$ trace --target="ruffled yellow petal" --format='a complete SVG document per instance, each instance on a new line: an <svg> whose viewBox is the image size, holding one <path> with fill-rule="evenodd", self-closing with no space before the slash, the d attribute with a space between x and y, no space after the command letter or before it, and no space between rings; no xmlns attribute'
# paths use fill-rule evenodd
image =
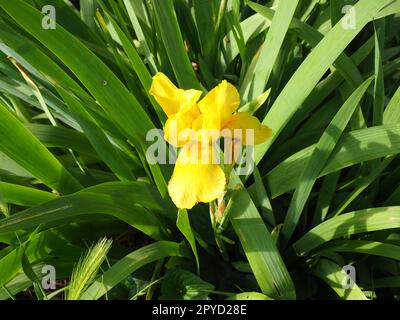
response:
<svg viewBox="0 0 400 320"><path fill-rule="evenodd" d="M205 152L208 156L201 158L201 149L198 142L189 147L182 149L178 157L171 180L169 181L168 188L169 193L173 201L178 208L185 209L191 209L197 202L210 202L218 198L224 191L226 181L224 173L218 164L213 164L210 154L212 154L212 148L207 146L204 148L210 148ZM203 160L208 158L208 162Z"/></svg>
<svg viewBox="0 0 400 320"><path fill-rule="evenodd" d="M262 143L272 136L272 129L264 125L255 117L246 112L241 112L231 116L228 120L223 126L222 135L226 137L227 136L241 140L243 145L249 145L258 144ZM236 129L240 131L236 131Z"/></svg>
<svg viewBox="0 0 400 320"><path fill-rule="evenodd" d="M165 139L171 144L177 147L181 147L190 141L196 139L195 130L191 130L193 121L200 116L200 112L196 104L187 106L174 115L168 119L164 127L164 131Z"/></svg>
<svg viewBox="0 0 400 320"><path fill-rule="evenodd" d="M220 130L223 123L227 121L240 105L240 96L236 88L231 84L224 80L218 86L213 89L198 103L200 110L204 117L203 122L202 129L213 129Z"/></svg>
<svg viewBox="0 0 400 320"><path fill-rule="evenodd" d="M204 117L202 114L199 117L194 120L192 124L193 134L194 139L191 141L196 140L201 141L205 144L207 143L210 145L218 143L218 139L220 138L220 130L214 129L203 129L203 125Z"/></svg>
<svg viewBox="0 0 400 320"><path fill-rule="evenodd" d="M202 92L194 89L189 90L185 90L177 88L169 79L165 74L159 72L153 77L153 81L150 89L150 93L156 100L160 105L169 118L179 112L184 107L195 104L200 98Z"/></svg>

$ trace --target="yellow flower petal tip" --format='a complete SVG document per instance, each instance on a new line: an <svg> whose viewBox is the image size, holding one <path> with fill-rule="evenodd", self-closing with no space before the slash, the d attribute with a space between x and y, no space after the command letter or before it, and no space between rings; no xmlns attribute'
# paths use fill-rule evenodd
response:
<svg viewBox="0 0 400 320"><path fill-rule="evenodd" d="M156 100L168 117L169 118L173 116L185 107L193 105L201 98L202 92L198 90L191 89L187 90L180 89L175 86L165 74L158 72L153 78L152 84L150 88L149 92Z"/></svg>
<svg viewBox="0 0 400 320"><path fill-rule="evenodd" d="M158 72L153 78L152 84L149 92L155 99L160 105L164 111L167 115L169 117L173 115L179 111L180 107L180 103L179 96L180 96L179 89L173 84L165 74Z"/></svg>
<svg viewBox="0 0 400 320"><path fill-rule="evenodd" d="M223 134L225 136L230 135L236 138L236 133L239 132L239 138L242 142L242 144L247 145L259 144L264 142L272 136L272 129L267 126L262 124L257 118L246 112L239 112L238 114L232 115L224 125Z"/></svg>
<svg viewBox="0 0 400 320"><path fill-rule="evenodd" d="M206 163L202 163L194 153L195 148L191 147L192 148L183 148L178 157L171 180L169 181L168 190L171 197L176 206L181 209L191 209L195 205L200 202L208 203L218 198L224 191L226 182L225 175L223 171L218 164Z"/></svg>

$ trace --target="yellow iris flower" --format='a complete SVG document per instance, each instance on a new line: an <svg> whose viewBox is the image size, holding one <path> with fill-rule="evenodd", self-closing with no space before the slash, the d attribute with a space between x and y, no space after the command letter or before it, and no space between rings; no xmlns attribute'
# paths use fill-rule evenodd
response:
<svg viewBox="0 0 400 320"><path fill-rule="evenodd" d="M173 173L168 185L169 194L177 207L183 209L190 209L198 202L210 202L220 197L224 192L226 184L226 176L215 158L213 139L223 136L236 137L235 133L238 129L245 134L241 135L240 142L245 145L262 143L271 136L272 132L270 128L260 123L258 119L245 112L235 113L240 104L240 95L233 85L224 80L199 101L202 92L194 89L188 90L179 89L162 73L157 73L153 78L150 93L160 105L168 117L164 130L165 139L171 144L181 148ZM252 138L247 136L248 131L252 133Z"/></svg>

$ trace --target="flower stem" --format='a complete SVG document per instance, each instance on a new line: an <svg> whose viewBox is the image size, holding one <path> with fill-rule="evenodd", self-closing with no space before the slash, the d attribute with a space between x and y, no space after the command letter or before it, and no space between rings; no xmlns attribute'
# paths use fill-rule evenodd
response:
<svg viewBox="0 0 400 320"><path fill-rule="evenodd" d="M222 256L225 261L228 261L229 259L225 246L222 239L217 231L217 223L216 219L218 214L218 207L216 202L215 200L211 202L210 202L209 206L210 210L210 217L216 243L219 250Z"/></svg>

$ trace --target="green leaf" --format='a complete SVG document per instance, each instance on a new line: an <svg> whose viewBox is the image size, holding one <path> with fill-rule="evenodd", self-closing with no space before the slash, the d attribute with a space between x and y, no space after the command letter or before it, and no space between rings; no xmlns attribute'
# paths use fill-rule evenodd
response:
<svg viewBox="0 0 400 320"><path fill-rule="evenodd" d="M340 74L352 87L356 88L362 82L362 78L360 73L356 67L354 63L345 53L341 53L333 65L337 69ZM315 48L324 37L324 35L316 29L306 23L304 23L296 18L292 18L288 31L302 39L308 43ZM264 17L271 22L275 14L274 10L271 9L253 2L249 1L248 4L252 9L256 11Z"/></svg>
<svg viewBox="0 0 400 320"><path fill-rule="evenodd" d="M161 293L160 300L208 300L208 296L213 289L214 291L214 286L206 282L189 271L177 269L168 272L163 281L161 287Z"/></svg>
<svg viewBox="0 0 400 320"><path fill-rule="evenodd" d="M0 288L0 300L6 300L10 299L15 300L15 297L12 295L15 295L20 292L32 286L32 281L23 273L19 273L21 274L16 275L10 282ZM42 265L37 265L33 267L33 268L36 273L38 273L41 271Z"/></svg>
<svg viewBox="0 0 400 320"><path fill-rule="evenodd" d="M400 207L393 206L393 207L372 208L368 209L360 210L344 214L328 220L320 224L308 232L295 242L293 246L298 255L304 255L326 242L345 236L361 233L396 228L400 228Z"/></svg>
<svg viewBox="0 0 400 320"><path fill-rule="evenodd" d="M135 177L131 171L129 165L121 155L119 151L115 148L96 122L86 110L85 110L80 102L64 90L59 87L59 91L64 100L67 104L90 141L92 145L102 159L121 180L135 180Z"/></svg>
<svg viewBox="0 0 400 320"><path fill-rule="evenodd" d="M53 0L52 3L56 9L56 16L57 22L65 28L70 32L87 41L101 44L102 42L101 38L86 25L82 20L78 12L76 12L74 7L70 5L66 2L62 0ZM44 6L49 4L47 0L34 0L37 4L37 8L43 8ZM89 2L94 0L88 0Z"/></svg>
<svg viewBox="0 0 400 320"><path fill-rule="evenodd" d="M21 211L7 218L0 220L0 234L30 228L36 227L41 224L47 224L52 223L63 224L73 220L80 216L84 216L96 214L103 214L113 216L129 224L142 231L146 234L155 239L162 239L166 237L166 232L158 216L153 210L161 211L165 210L160 201L160 199L152 186L143 182L117 183L107 183L90 188L85 189L72 195L64 196L32 208Z"/></svg>
<svg viewBox="0 0 400 320"><path fill-rule="evenodd" d="M325 220L329 210L331 202L335 195L336 190L338 181L340 177L340 170L324 177L317 201L315 212L312 225L315 226Z"/></svg>
<svg viewBox="0 0 400 320"><path fill-rule="evenodd" d="M215 33L215 23L216 25L215 13L216 1L214 0L207 1L199 0L193 0L193 8L196 20L196 24L200 41L202 51L202 55L204 59L208 64L212 63L212 52L214 43Z"/></svg>
<svg viewBox="0 0 400 320"><path fill-rule="evenodd" d="M255 66L250 66L244 78L240 91L242 99L247 102L252 100L262 93L264 91L277 58L284 41L284 39L299 2L299 0L281 0L279 3L270 27L267 33L266 38L262 46L257 60L254 60Z"/></svg>
<svg viewBox="0 0 400 320"><path fill-rule="evenodd" d="M49 125L40 124L34 123L28 123L23 125L37 138L47 147L56 147L60 148L71 149L80 153L92 156L96 156L96 152L91 145L85 134L72 129L68 129L60 126L56 127Z"/></svg>
<svg viewBox="0 0 400 320"><path fill-rule="evenodd" d="M194 235L190 222L187 211L186 209L180 209L182 210L178 210L177 220L176 224L178 228L182 233L183 234L190 245L196 260L196 265L197 273L200 274L200 264L198 255L197 251L195 235Z"/></svg>
<svg viewBox="0 0 400 320"><path fill-rule="evenodd" d="M64 193L70 193L79 190L81 187L79 183L61 164L40 142L40 141L31 134L11 113L0 101L0 151L4 153L29 172L34 176L39 179L45 184L56 191Z"/></svg>
<svg viewBox="0 0 400 320"><path fill-rule="evenodd" d="M384 112L383 120L384 124L390 124L399 122L400 118L400 109L398 106L400 103L400 88L399 86L395 93L391 99Z"/></svg>
<svg viewBox="0 0 400 320"><path fill-rule="evenodd" d="M202 89L197 79L185 49L181 33L175 13L173 9L173 0L152 0L153 5L156 18L160 31L162 39L179 85L183 89Z"/></svg>
<svg viewBox="0 0 400 320"><path fill-rule="evenodd" d="M2 199L8 203L14 204L22 206L27 206L32 207L55 199L58 197L56 194L28 187L15 184L8 183L0 181L0 195Z"/></svg>
<svg viewBox="0 0 400 320"><path fill-rule="evenodd" d="M143 247L129 254L120 260L104 273L100 276L98 280L94 282L82 296L81 300L96 300L100 298L110 290L136 270L145 265L158 260L168 257L188 257L189 255L185 248L174 242L161 241Z"/></svg>
<svg viewBox="0 0 400 320"><path fill-rule="evenodd" d="M49 57L31 40L17 32L4 22L0 20L0 24L1 28L0 33L0 39L8 46L14 50L18 55L12 54L13 58L26 69L31 73L31 67L27 63L35 68L46 77L46 79L54 83L60 83L65 87L84 92L71 76L67 73L55 62ZM24 59L20 59L21 56Z"/></svg>
<svg viewBox="0 0 400 320"><path fill-rule="evenodd" d="M89 0L85 1L82 1L80 10L82 19L85 23L91 30L95 32L97 31L95 22L95 18L97 6L97 0Z"/></svg>
<svg viewBox="0 0 400 320"><path fill-rule="evenodd" d="M231 296L226 299L227 300L273 300L273 299L261 293L257 292L242 292L244 293L239 293Z"/></svg>
<svg viewBox="0 0 400 320"><path fill-rule="evenodd" d="M142 154L143 157L146 152L145 142L145 137L148 131L154 128L153 124L137 100L127 89L110 69L105 64L74 36L58 25L56 29L49 31L41 28L42 14L24 2L20 0L15 1L11 7L8 1L0 0L0 6L18 22L18 24L40 41L60 59L67 65L70 70L74 73L90 92L98 101L108 115L122 132L131 140ZM150 167L155 179L161 193L165 195L166 189L166 184L158 165L151 165ZM82 59L75 59L78 55ZM86 63L82 64L83 59Z"/></svg>
<svg viewBox="0 0 400 320"><path fill-rule="evenodd" d="M134 0L123 0L127 10L132 26L134 29L145 55L145 57L153 73L157 72L157 68L154 56L150 51L148 42L145 36L142 28L138 18L140 16L143 20L146 16L145 9L139 6L145 6ZM141 9L139 13L139 8Z"/></svg>
<svg viewBox="0 0 400 320"><path fill-rule="evenodd" d="M253 100L247 103L239 108L239 112L248 112L252 114L254 114L267 100L270 94L271 90L272 89L269 89L257 97Z"/></svg>
<svg viewBox="0 0 400 320"><path fill-rule="evenodd" d="M374 92L373 115L373 125L381 125L383 122L383 115L385 103L385 94L384 79L382 61L382 54L384 46L385 26L385 19L374 22L375 32L374 36L375 42L375 73Z"/></svg>
<svg viewBox="0 0 400 320"><path fill-rule="evenodd" d="M295 291L293 283L274 241L259 214L246 189L242 187L234 198L234 203L230 207L231 212L223 213L231 216L231 221L234 229L239 238L244 251L249 262L255 277L262 291L269 296L274 298L289 299L295 299ZM235 185L241 184L240 179L232 173L230 181Z"/></svg>
<svg viewBox="0 0 400 320"><path fill-rule="evenodd" d="M264 219L273 226L275 226L276 222L271 203L263 182L261 176L257 167L255 167L254 170L253 174L255 182L255 187L257 191L257 199L256 203L259 203L260 205L261 212Z"/></svg>
<svg viewBox="0 0 400 320"><path fill-rule="evenodd" d="M344 104L324 132L305 165L303 170L300 175L299 182L292 199L284 221L282 232L283 237L286 242L291 238L310 193L315 182L325 165L347 125L363 96L373 79L369 79L362 84L350 97Z"/></svg>
<svg viewBox="0 0 400 320"><path fill-rule="evenodd" d="M356 199L356 197L360 195L366 188L380 177L382 173L389 165L393 161L394 157L387 157L378 164L372 170L369 174L361 179L358 183L356 187L345 199L338 207L332 216L336 216L342 213L351 202Z"/></svg>
<svg viewBox="0 0 400 320"><path fill-rule="evenodd" d="M325 281L337 294L341 299L346 300L368 300L364 294L357 285L353 282L351 287L347 289L343 286L348 278L348 276L337 264L326 259L320 259L316 265L312 268L312 272L318 277Z"/></svg>
<svg viewBox="0 0 400 320"><path fill-rule="evenodd" d="M325 167L321 172L320 177L325 175L359 163L400 153L400 125L394 124L395 125L379 126L358 130L343 134L342 138L339 142ZM313 145L298 152L281 163L270 172L264 178L271 192L271 197L274 198L291 190L298 184L299 178L298 173L303 171L305 164L310 157L316 145ZM254 184L250 189L252 194L254 191Z"/></svg>
<svg viewBox="0 0 400 320"><path fill-rule="evenodd" d="M38 300L47 300L47 297L42 287L42 285L38 277L34 271L32 266L27 257L24 253L22 256L22 267L25 274L32 282L34 286L35 293Z"/></svg>
<svg viewBox="0 0 400 320"><path fill-rule="evenodd" d="M377 19L390 15L395 14L400 12L400 1L396 0L394 1L385 7L376 15L375 19Z"/></svg>
<svg viewBox="0 0 400 320"><path fill-rule="evenodd" d="M260 33L270 26L270 22L265 20L260 14L254 14L249 17L240 23L241 29L243 32L243 40L246 44L250 41ZM224 57L225 61L220 63L228 65L236 58L239 53L239 45L235 39L234 32L232 29L225 37L222 43L222 50L224 53Z"/></svg>
<svg viewBox="0 0 400 320"><path fill-rule="evenodd" d="M80 247L66 242L66 239L62 239L55 234L54 230L47 232L43 232L30 236L30 239L22 243L18 242L15 248L11 247L10 248L9 252L0 251L2 254L0 258L0 266L2 271L0 274L0 287L10 282L18 273L23 272L22 259L22 255L25 254L27 258L32 265L38 262L46 261L50 256L57 256L60 252L62 250L63 259L78 259L82 249Z"/></svg>
<svg viewBox="0 0 400 320"><path fill-rule="evenodd" d="M359 240L340 240L329 243L324 249L328 249L337 252L351 252L364 254L369 255L374 255L381 256L396 260L400 260L400 249L398 245L374 241L363 240L357 239Z"/></svg>
<svg viewBox="0 0 400 320"><path fill-rule="evenodd" d="M272 128L273 136L266 143L256 146L255 151L255 159L257 164L260 161L266 152L279 135L292 116L300 107L304 101L325 73L347 46L369 21L371 21L378 11L391 1L389 0L359 0L353 9L357 12L357 23L355 29L344 29L341 23L336 24L318 45L307 57L283 89L268 113L263 122L265 124ZM347 19L346 15L343 19Z"/></svg>
<svg viewBox="0 0 400 320"><path fill-rule="evenodd" d="M164 123L166 119L166 115L162 109L155 100L149 93L150 88L152 83L152 78L145 65L142 61L139 55L130 40L126 36L111 16L107 15L108 18L112 24L117 34L121 41L123 47L129 59L131 64L137 75L149 99L153 106L156 111L161 123Z"/></svg>
<svg viewBox="0 0 400 320"><path fill-rule="evenodd" d="M341 11L343 3L343 1L341 0L331 0L330 6L331 24L333 27L341 18Z"/></svg>

